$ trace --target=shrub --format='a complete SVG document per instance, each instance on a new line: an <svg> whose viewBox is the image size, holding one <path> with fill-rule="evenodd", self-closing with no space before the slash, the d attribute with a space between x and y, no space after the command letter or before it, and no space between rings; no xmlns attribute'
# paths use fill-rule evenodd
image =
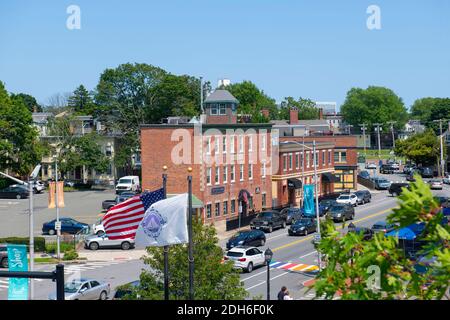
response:
<svg viewBox="0 0 450 320"><path fill-rule="evenodd" d="M29 237L9 237L7 238L0 238L0 243L7 244L18 244L29 245ZM43 237L35 237L34 240L34 250L37 252L44 252L46 248L45 245L45 238ZM27 250L29 249L27 246Z"/></svg>
<svg viewBox="0 0 450 320"><path fill-rule="evenodd" d="M74 250L74 245L73 243L69 243L61 242L60 245L60 251L64 253L71 250ZM46 244L45 249L46 252L49 253L53 254L56 253L57 249L57 244L55 243L49 243L51 244Z"/></svg>
<svg viewBox="0 0 450 320"><path fill-rule="evenodd" d="M69 260L74 260L78 258L78 254L75 250L71 249L73 250L69 250L65 252L62 260L66 261Z"/></svg>

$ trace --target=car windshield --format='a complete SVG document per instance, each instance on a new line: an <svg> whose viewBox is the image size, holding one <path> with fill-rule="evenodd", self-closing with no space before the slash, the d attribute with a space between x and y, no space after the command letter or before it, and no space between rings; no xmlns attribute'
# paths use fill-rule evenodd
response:
<svg viewBox="0 0 450 320"><path fill-rule="evenodd" d="M121 179L120 178L119 183L124 184L129 184L133 181L130 179Z"/></svg>
<svg viewBox="0 0 450 320"><path fill-rule="evenodd" d="M233 236L232 238L246 238L248 233L249 232L239 232L234 235Z"/></svg>
<svg viewBox="0 0 450 320"><path fill-rule="evenodd" d="M339 199L346 200L350 198L350 196L346 196L348 195L344 196L340 196Z"/></svg>
<svg viewBox="0 0 450 320"><path fill-rule="evenodd" d="M232 257L242 257L243 255L243 253L242 252L228 251L227 256Z"/></svg>
<svg viewBox="0 0 450 320"><path fill-rule="evenodd" d="M83 283L84 282L74 281L70 283L66 283L64 287L64 292L71 293L75 293L79 290Z"/></svg>
<svg viewBox="0 0 450 320"><path fill-rule="evenodd" d="M384 179L379 179L378 182L381 183L388 183L388 180Z"/></svg>
<svg viewBox="0 0 450 320"><path fill-rule="evenodd" d="M299 219L301 220L297 220L295 223L295 225L303 225L309 223L310 219Z"/></svg>
<svg viewBox="0 0 450 320"><path fill-rule="evenodd" d="M341 212L343 210L343 206L334 206L332 207L331 207L330 211L333 212Z"/></svg>
<svg viewBox="0 0 450 320"><path fill-rule="evenodd" d="M373 225L373 229L384 229L388 226L386 224L381 223Z"/></svg>
<svg viewBox="0 0 450 320"><path fill-rule="evenodd" d="M262 213L258 214L258 217L261 218L272 218L272 215L274 215L270 212L260 212Z"/></svg>

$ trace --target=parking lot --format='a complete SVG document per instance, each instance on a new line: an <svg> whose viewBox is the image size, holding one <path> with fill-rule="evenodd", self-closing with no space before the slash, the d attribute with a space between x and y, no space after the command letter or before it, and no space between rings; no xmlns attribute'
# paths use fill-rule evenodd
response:
<svg viewBox="0 0 450 320"><path fill-rule="evenodd" d="M65 207L60 208L60 217L70 217L81 222L92 224L97 220L102 212L102 201L109 199L114 199L115 195L112 189L107 191L87 191L67 192L64 194L65 202ZM0 228L0 237L5 237L16 236L21 237L29 235L29 199L16 200L6 199L0 199L0 217L1 221ZM34 235L39 237L42 233L42 224L56 218L56 209L48 209L48 193L34 194Z"/></svg>

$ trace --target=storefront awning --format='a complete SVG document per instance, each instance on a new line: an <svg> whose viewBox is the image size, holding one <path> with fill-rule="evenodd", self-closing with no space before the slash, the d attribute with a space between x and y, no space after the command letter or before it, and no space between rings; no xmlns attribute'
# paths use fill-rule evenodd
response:
<svg viewBox="0 0 450 320"><path fill-rule="evenodd" d="M322 173L322 181L330 183L338 182L341 180L338 177L331 173L327 172L328 173Z"/></svg>
<svg viewBox="0 0 450 320"><path fill-rule="evenodd" d="M288 180L288 188L291 189L301 189L302 187L302 182L300 180L293 178L289 179Z"/></svg>

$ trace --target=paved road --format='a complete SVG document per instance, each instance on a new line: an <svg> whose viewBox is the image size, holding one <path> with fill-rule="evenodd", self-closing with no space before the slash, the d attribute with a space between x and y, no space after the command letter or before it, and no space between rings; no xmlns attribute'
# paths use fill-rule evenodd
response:
<svg viewBox="0 0 450 320"><path fill-rule="evenodd" d="M64 216L71 217L79 221L91 224L95 222L101 212L102 201L108 199L115 199L114 191L81 191L79 192L65 192L65 207L60 209L60 217ZM0 199L0 237L19 236L29 236L29 199L14 200L8 199ZM56 209L48 209L48 193L34 195L34 235L40 236L43 223L52 220L56 218Z"/></svg>

